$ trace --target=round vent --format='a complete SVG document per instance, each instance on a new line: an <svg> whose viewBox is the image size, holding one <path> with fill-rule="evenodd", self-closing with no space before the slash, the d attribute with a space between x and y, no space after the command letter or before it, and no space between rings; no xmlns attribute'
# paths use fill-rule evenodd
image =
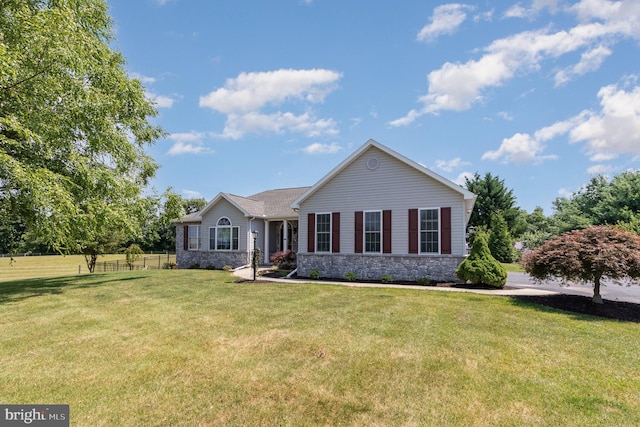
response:
<svg viewBox="0 0 640 427"><path fill-rule="evenodd" d="M373 158L368 159L367 164L367 168L370 170L374 170L378 168L379 164L379 162L377 158L373 157Z"/></svg>

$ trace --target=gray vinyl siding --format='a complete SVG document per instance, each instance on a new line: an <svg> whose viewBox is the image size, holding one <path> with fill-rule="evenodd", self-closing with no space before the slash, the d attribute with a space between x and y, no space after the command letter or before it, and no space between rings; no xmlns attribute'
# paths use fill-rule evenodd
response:
<svg viewBox="0 0 640 427"><path fill-rule="evenodd" d="M225 199L220 199L218 203L205 213L201 223L202 247L203 252L209 250L210 227L216 227L218 220L223 217L227 217L231 222L234 227L239 226L239 251L247 251L247 243L248 221L243 213Z"/></svg>
<svg viewBox="0 0 640 427"><path fill-rule="evenodd" d="M372 146L310 196L302 202L299 212L300 221L299 234L299 251L307 251L307 214L319 212L340 212L341 218L340 237L341 253L354 253L354 211L379 210L392 210L392 254L408 254L408 210L412 208L430 208L451 207L452 239L452 255L461 255L465 254L464 205L463 195L455 191L416 169ZM373 170L367 169L367 161L373 157L377 158L379 163L377 168Z"/></svg>

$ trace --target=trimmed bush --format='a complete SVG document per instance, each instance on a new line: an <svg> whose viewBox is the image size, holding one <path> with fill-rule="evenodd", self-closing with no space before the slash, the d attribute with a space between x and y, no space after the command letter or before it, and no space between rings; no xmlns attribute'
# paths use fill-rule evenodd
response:
<svg viewBox="0 0 640 427"><path fill-rule="evenodd" d="M459 265L455 272L456 276L462 280L471 282L473 284L482 284L491 286L497 288L503 288L507 280L507 272L504 266L501 264L492 256L487 243L486 235L483 233L477 235L474 241L471 252L467 258Z"/></svg>
<svg viewBox="0 0 640 427"><path fill-rule="evenodd" d="M353 282L357 280L357 277L355 273L353 272L347 272L344 277L346 281Z"/></svg>
<svg viewBox="0 0 640 427"><path fill-rule="evenodd" d="M280 268L285 269L291 269L295 267L296 261L295 253L291 250L285 250L287 251L282 251L274 253L270 258L270 261Z"/></svg>
<svg viewBox="0 0 640 427"><path fill-rule="evenodd" d="M320 278L320 275L318 270L314 268L310 271L309 276L310 279L316 280Z"/></svg>

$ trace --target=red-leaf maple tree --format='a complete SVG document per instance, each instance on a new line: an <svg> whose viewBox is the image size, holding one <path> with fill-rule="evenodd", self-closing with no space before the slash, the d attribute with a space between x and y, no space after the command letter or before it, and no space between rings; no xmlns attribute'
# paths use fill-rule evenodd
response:
<svg viewBox="0 0 640 427"><path fill-rule="evenodd" d="M565 281L575 281L585 283L593 283L594 289L593 302L602 303L600 292L601 280L605 278L615 280L629 278L633 284L639 284L640 274L640 236L617 227L611 226L592 226L587 228L568 232L563 234L524 254L521 263L527 273L539 281L552 278L559 278Z"/></svg>

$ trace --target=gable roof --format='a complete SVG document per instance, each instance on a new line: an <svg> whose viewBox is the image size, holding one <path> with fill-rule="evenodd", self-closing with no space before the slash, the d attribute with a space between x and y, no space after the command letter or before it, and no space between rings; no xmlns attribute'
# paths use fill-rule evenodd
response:
<svg viewBox="0 0 640 427"><path fill-rule="evenodd" d="M465 202L466 218L467 222L469 218L477 196L461 186L447 179L414 161L398 153L373 139L369 140L337 166L306 191L293 201L290 208L299 209L301 203L325 185L329 181L352 163L371 147L375 147L392 157L415 169L438 182L461 194Z"/></svg>
<svg viewBox="0 0 640 427"><path fill-rule="evenodd" d="M198 222L202 220L205 213L222 200L226 200L237 209L242 212L245 217L254 217L267 219L274 218L294 218L298 215L290 206L293 201L311 187L298 187L292 188L268 190L246 197L239 196L229 193L220 193L215 197L200 211L192 213L174 221L175 222Z"/></svg>

